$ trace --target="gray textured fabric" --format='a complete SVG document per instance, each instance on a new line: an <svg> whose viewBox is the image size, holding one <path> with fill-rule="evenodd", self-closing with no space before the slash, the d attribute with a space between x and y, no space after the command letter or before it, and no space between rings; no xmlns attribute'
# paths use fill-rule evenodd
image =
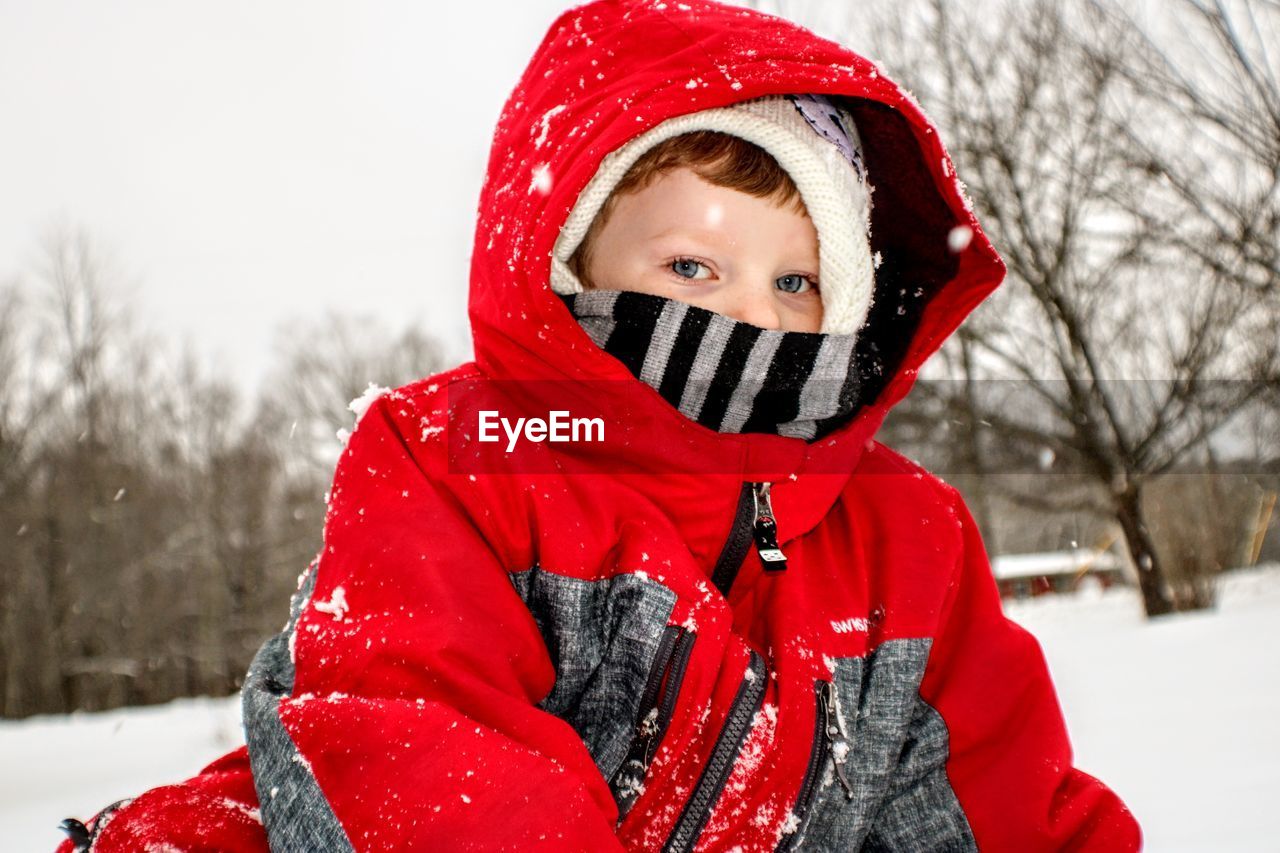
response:
<svg viewBox="0 0 1280 853"><path fill-rule="evenodd" d="M866 658L836 658L834 678L842 724L851 745L843 766L854 792L851 799L837 779L830 754L824 760L821 778L792 849L813 850L975 851L977 847L967 820L945 775L949 737L942 717L919 696L918 689L927 663L931 639L886 640Z"/></svg>
<svg viewBox="0 0 1280 853"><path fill-rule="evenodd" d="M946 776L945 765L949 753L948 733L945 722L937 710L918 697L915 711L885 802L876 815L864 850L893 851L911 848L921 839L929 839L931 851L972 851L978 849L969 824Z"/></svg>
<svg viewBox="0 0 1280 853"><path fill-rule="evenodd" d="M592 582L559 575L536 566L510 576L533 616L544 638L557 674L556 683L540 707L568 721L579 733L604 777L610 780L625 758L638 721L640 698L662 634L676 600L675 592L652 580L628 573Z"/></svg>
<svg viewBox="0 0 1280 853"><path fill-rule="evenodd" d="M302 608L311 595L316 573L313 567L291 600L289 620L284 629L261 646L250 667L241 694L246 741L263 824L271 851L354 851L353 847L320 789L305 760L300 754L280 719L278 710L281 699L293 691L295 668L289 652L289 640L295 631Z"/></svg>
<svg viewBox="0 0 1280 853"><path fill-rule="evenodd" d="M927 776L886 804L877 815L862 850L866 853L886 853L909 850L927 850L939 853L968 853L978 849L970 828L942 768L935 768Z"/></svg>

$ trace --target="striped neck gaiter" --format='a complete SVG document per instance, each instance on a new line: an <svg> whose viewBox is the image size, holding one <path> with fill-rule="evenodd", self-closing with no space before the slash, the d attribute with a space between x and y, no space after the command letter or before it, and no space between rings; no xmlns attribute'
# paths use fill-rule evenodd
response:
<svg viewBox="0 0 1280 853"><path fill-rule="evenodd" d="M814 441L847 421L858 408L860 383L854 361L856 335L769 330L679 301L640 292L609 290L590 290L572 294L558 294L589 336L601 348L624 363L629 371L689 418L709 428L724 433L768 433Z"/></svg>

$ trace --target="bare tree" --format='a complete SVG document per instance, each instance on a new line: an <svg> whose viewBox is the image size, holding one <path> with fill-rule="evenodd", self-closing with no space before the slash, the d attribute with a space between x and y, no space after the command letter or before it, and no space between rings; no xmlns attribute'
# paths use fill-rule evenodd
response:
<svg viewBox="0 0 1280 853"><path fill-rule="evenodd" d="M393 387L436 373L444 367L444 357L439 343L411 326L396 335L371 317L356 317L331 313L317 322L294 321L280 327L277 348L279 365L267 384L265 417L272 418L283 428L293 456L306 462L312 472L327 480L342 444L334 437L339 430L350 427L352 416L347 404L366 390L370 383Z"/></svg>
<svg viewBox="0 0 1280 853"><path fill-rule="evenodd" d="M430 374L442 366L437 344L412 328L396 335L372 321L332 316L320 322L293 321L282 328L281 364L252 407L226 378L208 369L190 349L173 357L170 343L139 330L124 309L119 269L84 229L60 223L49 230L31 274L0 286L0 715L13 716L156 702L182 695L232 693L261 641L277 629L297 576L319 550L325 488L339 447L334 431L352 424L345 404L371 381L397 385Z"/></svg>
<svg viewBox="0 0 1280 853"><path fill-rule="evenodd" d="M922 397L936 391L951 419L987 425L1006 455L1049 459L1034 489L1016 495L1024 505L1111 515L1121 527L1138 572L1147 615L1210 604L1211 592L1202 583L1176 589L1169 583L1144 515L1143 488L1211 437L1274 382L1278 357L1274 315L1257 296L1267 283L1265 264L1209 263L1199 256L1222 257L1206 229L1192 194L1167 191L1171 172L1191 183L1201 179L1176 158L1160 158L1153 168L1150 139L1171 133L1143 104L1162 97L1156 81L1132 70L1136 31L1119 16L1091 14L1097 3L997 2L963 6L942 0L845 7L847 43L870 43L896 78L908 82L940 126L960 173L970 178L972 202L1009 267L1009 279L944 349L962 377L983 379L976 395L971 382L954 394L948 385L924 383ZM1063 470L1085 473L1094 486L1058 473Z"/></svg>
<svg viewBox="0 0 1280 853"><path fill-rule="evenodd" d="M1090 0L1091 8L1132 34L1127 46L1131 54L1122 71L1139 100L1140 109L1172 132L1145 134L1135 127L1124 128L1135 165L1159 175L1161 186L1178 203L1129 211L1154 230L1166 236L1182 255L1196 260L1218 277L1233 279L1265 301L1280 300L1280 51L1280 5L1272 0L1179 0L1162 6L1160 17L1138 15L1113 0ZM1160 214L1188 215L1181 227L1170 227Z"/></svg>

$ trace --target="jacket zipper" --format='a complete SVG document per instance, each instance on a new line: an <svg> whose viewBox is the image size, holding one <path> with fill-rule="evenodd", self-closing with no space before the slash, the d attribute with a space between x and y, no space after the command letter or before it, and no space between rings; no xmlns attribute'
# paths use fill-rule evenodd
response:
<svg viewBox="0 0 1280 853"><path fill-rule="evenodd" d="M777 528L771 502L771 482L760 482L753 484L753 493L755 500L755 514L753 530L756 547L765 571L780 571L786 569L786 558L777 541Z"/></svg>
<svg viewBox="0 0 1280 853"><path fill-rule="evenodd" d="M665 853L692 850L722 792L765 694L765 667L761 656L751 649L748 666L706 765L663 849ZM732 527L712 574L712 581L726 598L753 540L765 571L780 571L786 569L786 558L777 541L777 529L771 501L771 482L748 482L742 484Z"/></svg>
<svg viewBox="0 0 1280 853"><path fill-rule="evenodd" d="M695 635L682 626L670 625L664 629L641 698L636 730L626 756L610 781L615 791L621 786L625 775L629 774L637 781L642 779L670 722L691 651ZM625 811L638 794L639 790L629 789L620 795L620 809Z"/></svg>
<svg viewBox="0 0 1280 853"><path fill-rule="evenodd" d="M751 649L747 671L744 675L706 765L663 849L665 853L681 853L692 850L703 830L713 807L719 799L764 697L766 687L764 662L760 655Z"/></svg>
<svg viewBox="0 0 1280 853"><path fill-rule="evenodd" d="M845 773L844 762L849 746L838 707L838 694L831 681L819 680L815 682L816 705L814 734L810 757L798 796L792 812L796 822L796 830L784 838L777 848L777 853L785 853L793 848L799 837L799 828L807 814L819 781L826 757L830 754L835 775L845 790L847 800L854 799L853 788Z"/></svg>
<svg viewBox="0 0 1280 853"><path fill-rule="evenodd" d="M766 571L780 571L786 569L786 558L777 542L777 529L771 501L771 482L744 482L741 487L735 519L712 574L712 581L726 598L753 540Z"/></svg>

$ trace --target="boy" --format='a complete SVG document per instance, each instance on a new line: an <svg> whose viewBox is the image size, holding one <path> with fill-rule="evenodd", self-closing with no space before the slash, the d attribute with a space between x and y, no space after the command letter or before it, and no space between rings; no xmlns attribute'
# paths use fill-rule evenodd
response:
<svg viewBox="0 0 1280 853"><path fill-rule="evenodd" d="M1005 269L966 204L935 131L911 100L864 59L783 21L717 3L604 0L568 12L553 25L501 116L483 194L472 268L470 309L477 361L378 397L363 414L334 475L321 554L303 576L285 629L261 648L243 688L247 744L183 783L147 792L70 831L93 836L91 849L477 850L1138 850L1138 825L1112 791L1074 767L1061 713L1037 642L1003 617L983 545L958 492L871 438L889 409L907 393L921 364L1000 281ZM551 443L545 430L509 444L484 443L479 414L600 413L603 439Z"/></svg>

